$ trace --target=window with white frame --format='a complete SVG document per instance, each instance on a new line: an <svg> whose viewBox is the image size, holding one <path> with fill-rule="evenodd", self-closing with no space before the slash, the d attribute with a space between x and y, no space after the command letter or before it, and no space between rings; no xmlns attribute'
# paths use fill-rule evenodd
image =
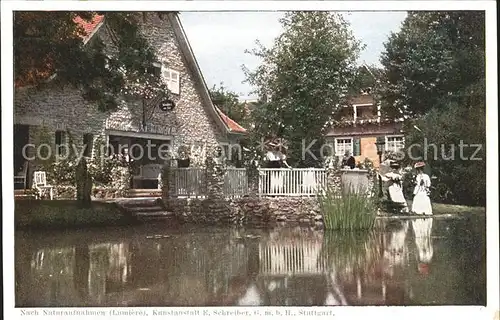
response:
<svg viewBox="0 0 500 320"><path fill-rule="evenodd" d="M336 156L344 156L346 152L348 152L353 155L353 139L351 138L336 138L335 141L335 152Z"/></svg>
<svg viewBox="0 0 500 320"><path fill-rule="evenodd" d="M162 72L163 79L167 85L168 88L171 92L175 94L179 94L180 92L180 73L177 71L173 70L169 68L163 67Z"/></svg>
<svg viewBox="0 0 500 320"><path fill-rule="evenodd" d="M400 135L396 136L386 136L386 148L385 146L386 151L394 152L398 152L404 148L404 136Z"/></svg>

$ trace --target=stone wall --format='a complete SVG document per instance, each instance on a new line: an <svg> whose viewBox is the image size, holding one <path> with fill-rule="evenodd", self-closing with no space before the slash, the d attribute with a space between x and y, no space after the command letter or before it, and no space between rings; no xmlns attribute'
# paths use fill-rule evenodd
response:
<svg viewBox="0 0 500 320"><path fill-rule="evenodd" d="M320 212L318 201L316 197L304 198L290 198L292 197L271 198L245 197L231 200L221 199L164 199L164 203L167 211L173 212L175 217L181 221L186 223L201 224L224 224L243 225L261 227L270 227L283 224L294 225L322 226L322 216Z"/></svg>
<svg viewBox="0 0 500 320"><path fill-rule="evenodd" d="M110 199L121 198L126 196L127 191L122 189L111 188L99 187L94 187L91 194L93 198L98 199ZM55 200L76 200L77 196L76 186L66 185L59 185L54 187L53 194Z"/></svg>

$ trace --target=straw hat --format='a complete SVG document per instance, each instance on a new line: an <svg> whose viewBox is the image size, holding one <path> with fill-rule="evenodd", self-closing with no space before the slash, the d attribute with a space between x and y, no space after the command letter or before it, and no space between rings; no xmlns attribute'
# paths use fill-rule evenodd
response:
<svg viewBox="0 0 500 320"><path fill-rule="evenodd" d="M421 168L425 167L425 162L418 162L413 166L416 168Z"/></svg>

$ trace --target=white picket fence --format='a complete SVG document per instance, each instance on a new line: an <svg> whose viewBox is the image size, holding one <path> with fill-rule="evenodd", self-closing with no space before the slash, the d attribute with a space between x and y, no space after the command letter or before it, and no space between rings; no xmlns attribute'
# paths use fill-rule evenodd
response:
<svg viewBox="0 0 500 320"><path fill-rule="evenodd" d="M228 168L224 177L224 187L223 191L225 196L230 197L241 197L249 193L249 189L247 172L245 168Z"/></svg>
<svg viewBox="0 0 500 320"><path fill-rule="evenodd" d="M296 169L297 168L291 169L282 168L278 169L259 169L259 195L264 196L314 196L326 188L327 180L327 174L325 169L312 168Z"/></svg>
<svg viewBox="0 0 500 320"><path fill-rule="evenodd" d="M171 173L169 185L169 192L171 196L184 197L204 197L206 194L206 173L204 168L172 168Z"/></svg>
<svg viewBox="0 0 500 320"><path fill-rule="evenodd" d="M206 169L202 168L172 168L171 180L169 186L170 195L184 197L202 197L206 196L207 187L206 174ZM248 180L246 170L245 168L228 168L225 173L223 191L227 197L240 197L248 194Z"/></svg>
<svg viewBox="0 0 500 320"><path fill-rule="evenodd" d="M259 196L314 196L326 188L327 180L327 175L325 169L310 168L300 169L259 169L259 188L258 192ZM171 196L190 197L206 197L207 185L205 168L172 168L172 174L169 188ZM228 168L225 174L223 190L225 196L230 197L241 197L249 194L248 176L246 168Z"/></svg>

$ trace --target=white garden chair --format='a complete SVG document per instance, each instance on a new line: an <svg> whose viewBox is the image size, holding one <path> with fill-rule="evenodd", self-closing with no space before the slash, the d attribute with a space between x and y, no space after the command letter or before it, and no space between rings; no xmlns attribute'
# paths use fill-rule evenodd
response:
<svg viewBox="0 0 500 320"><path fill-rule="evenodd" d="M53 200L53 186L47 184L46 176L46 172L42 171L35 171L34 174L33 188L38 191L37 192L37 199L41 199L45 193L46 192L48 191L49 193L50 200Z"/></svg>

